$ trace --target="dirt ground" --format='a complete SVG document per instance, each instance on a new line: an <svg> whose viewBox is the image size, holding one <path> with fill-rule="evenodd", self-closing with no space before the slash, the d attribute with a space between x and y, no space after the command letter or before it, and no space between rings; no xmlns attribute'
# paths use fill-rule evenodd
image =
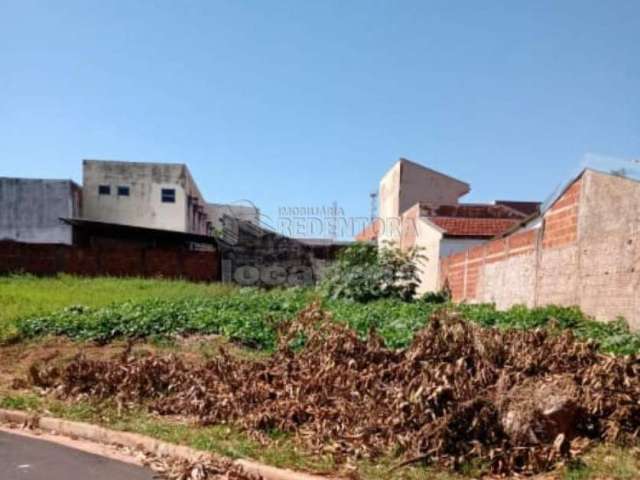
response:
<svg viewBox="0 0 640 480"><path fill-rule="evenodd" d="M260 355L231 344L220 336L213 335L178 338L169 342L155 343L138 341L130 345L124 341L117 341L104 345L100 345L93 342L79 342L70 340L64 337L46 337L40 340L0 346L0 391L20 390L20 380L27 378L29 369L32 365L63 366L74 358L81 354L91 360L107 360L118 356L130 348L133 355L142 357L146 355L159 354L179 353L181 358L186 362L195 366L203 363L217 354L219 348L224 345L230 352L244 358L252 358Z"/></svg>

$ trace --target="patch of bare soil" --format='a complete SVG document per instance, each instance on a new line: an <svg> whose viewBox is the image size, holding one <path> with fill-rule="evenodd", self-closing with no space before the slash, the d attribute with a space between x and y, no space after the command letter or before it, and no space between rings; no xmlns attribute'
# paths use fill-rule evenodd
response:
<svg viewBox="0 0 640 480"><path fill-rule="evenodd" d="M543 330L505 331L479 328L456 318L436 317L416 336L410 348L400 351L387 350L373 331L364 342L354 332L331 321L317 306L312 306L281 331L279 348L273 356L259 361L238 358L222 348L219 355L204 364L194 365L177 356L149 355L142 357L126 353L109 360L93 359L83 354L62 368L31 368L31 382L67 398L83 397L110 398L124 404L148 403L153 411L165 415L193 415L204 424L234 422L259 435L275 429L294 433L311 448L332 452L338 459L373 457L400 449L409 463L425 459L457 470L472 461L486 464L494 474L529 474L546 471L584 450L590 442L634 442L640 429L640 362L635 358L615 358L601 355L594 344L577 341L569 331L556 335ZM306 339L305 349L294 351L288 345L302 334Z"/></svg>
<svg viewBox="0 0 640 480"><path fill-rule="evenodd" d="M177 338L174 343L167 346L139 342L134 344L123 341L117 341L107 344L99 344L92 342L81 342L73 341L65 337L52 337L26 342L0 346L0 391L30 385L22 380L26 379L33 368L58 370L63 368L80 355L87 359L96 360L110 360L127 352L127 356L138 358L150 355L165 354L169 351L179 351L184 362L190 365L202 364L209 357L208 352L216 350L224 343L219 337L207 336L188 338Z"/></svg>
<svg viewBox="0 0 640 480"><path fill-rule="evenodd" d="M82 353L89 358L106 360L112 358L115 353L123 351L123 346L116 343L102 347L90 344L85 344L74 342L63 337L49 337L37 341L0 346L0 389L6 389L15 384L17 378L23 378L27 373L30 367L34 365L63 365Z"/></svg>

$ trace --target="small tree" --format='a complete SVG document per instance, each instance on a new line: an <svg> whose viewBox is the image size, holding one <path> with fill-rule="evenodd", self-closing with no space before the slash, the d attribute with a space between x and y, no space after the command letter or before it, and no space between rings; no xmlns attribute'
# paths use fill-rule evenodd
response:
<svg viewBox="0 0 640 480"><path fill-rule="evenodd" d="M388 244L379 249L374 245L366 243L357 243L342 250L339 254L334 264L329 267L323 280L319 286L324 295L333 298L343 298L361 302L365 302L381 298L399 298L406 301L412 300L414 296L419 283L417 261L426 258L415 248L403 251Z"/></svg>

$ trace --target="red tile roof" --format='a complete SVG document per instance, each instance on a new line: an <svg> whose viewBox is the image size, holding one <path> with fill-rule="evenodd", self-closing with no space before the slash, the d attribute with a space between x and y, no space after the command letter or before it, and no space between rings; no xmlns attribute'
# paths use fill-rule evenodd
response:
<svg viewBox="0 0 640 480"><path fill-rule="evenodd" d="M445 236L458 237L490 238L500 234L522 221L527 216L522 212L503 204L468 204L441 205L435 206L427 204L420 204L420 217L426 218L443 230ZM380 231L380 223L377 219L355 237L360 241L370 241L376 239Z"/></svg>
<svg viewBox="0 0 640 480"><path fill-rule="evenodd" d="M526 217L523 213L504 205L482 204L457 204L455 205L443 205L437 206L421 205L421 215L445 231L445 236L466 237L493 237L503 232Z"/></svg>
<svg viewBox="0 0 640 480"><path fill-rule="evenodd" d="M378 236L380 228L380 223L379 219L376 219L359 233L355 237L357 241L375 241Z"/></svg>
<svg viewBox="0 0 640 480"><path fill-rule="evenodd" d="M517 223L520 219L488 218L466 218L444 217L429 217L428 220L444 230L445 236L466 237L493 237L503 232Z"/></svg>

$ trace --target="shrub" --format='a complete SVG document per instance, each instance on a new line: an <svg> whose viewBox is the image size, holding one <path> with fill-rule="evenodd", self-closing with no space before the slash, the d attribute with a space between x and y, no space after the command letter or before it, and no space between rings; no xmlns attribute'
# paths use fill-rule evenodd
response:
<svg viewBox="0 0 640 480"><path fill-rule="evenodd" d="M405 301L413 300L418 284L418 274L417 261L422 258L417 249L412 249L405 251L389 246L385 246L380 249L374 245L366 243L357 243L342 250L339 254L335 262L328 270L320 286L320 290L326 297L334 299L345 299L360 302L365 302L385 298L395 298Z"/></svg>

